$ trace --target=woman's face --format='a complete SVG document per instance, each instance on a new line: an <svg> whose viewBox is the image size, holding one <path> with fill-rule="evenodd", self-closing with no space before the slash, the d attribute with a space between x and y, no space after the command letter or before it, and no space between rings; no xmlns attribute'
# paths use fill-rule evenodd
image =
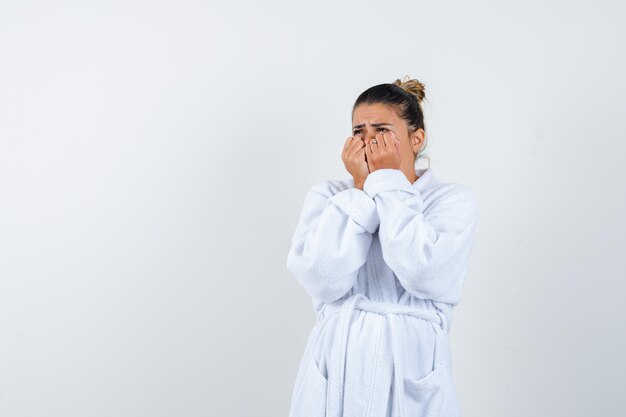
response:
<svg viewBox="0 0 626 417"><path fill-rule="evenodd" d="M401 118L389 107L379 103L374 104L362 104L357 106L353 112L352 129L353 136L363 139L365 144L369 146L369 142L379 134L388 131L392 132L400 141L401 164L400 169L408 174L413 175L414 171L415 154L421 148L424 138L424 130L420 128L409 137L408 127L405 121ZM383 138L378 138L379 141Z"/></svg>

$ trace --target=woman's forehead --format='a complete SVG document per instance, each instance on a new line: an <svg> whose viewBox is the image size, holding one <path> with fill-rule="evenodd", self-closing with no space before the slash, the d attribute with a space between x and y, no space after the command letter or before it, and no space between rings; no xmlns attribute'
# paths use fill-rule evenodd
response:
<svg viewBox="0 0 626 417"><path fill-rule="evenodd" d="M364 123L374 124L383 123L398 124L399 118L393 110L387 106L379 104L364 104L359 106L354 110L353 119L354 125L358 125Z"/></svg>

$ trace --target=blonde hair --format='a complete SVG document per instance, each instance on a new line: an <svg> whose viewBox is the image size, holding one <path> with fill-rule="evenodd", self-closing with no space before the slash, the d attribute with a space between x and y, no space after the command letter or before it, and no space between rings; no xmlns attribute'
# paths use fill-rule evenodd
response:
<svg viewBox="0 0 626 417"><path fill-rule="evenodd" d="M404 80L397 79L392 83L401 88L406 92L412 95L417 99L418 105L422 114L422 118L423 120L423 103L426 99L425 92L425 84L416 79L412 79L407 75L405 75ZM424 145L416 155L415 162L421 157L425 157L428 161L428 166L430 169L430 157L422 155L424 150L428 143L428 137L429 136L425 135ZM413 131L417 130L418 127L414 127ZM425 126L421 127L425 130ZM422 125L424 124L422 119Z"/></svg>
<svg viewBox="0 0 626 417"><path fill-rule="evenodd" d="M425 85L416 79L410 79L408 75L405 75L404 81L397 79L392 83L400 87L407 92L414 95L417 99L420 105L420 107L425 98Z"/></svg>

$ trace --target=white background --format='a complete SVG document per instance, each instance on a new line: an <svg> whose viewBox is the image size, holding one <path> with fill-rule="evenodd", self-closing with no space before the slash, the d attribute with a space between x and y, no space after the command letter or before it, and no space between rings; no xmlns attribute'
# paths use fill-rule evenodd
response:
<svg viewBox="0 0 626 417"><path fill-rule="evenodd" d="M409 75L426 84L428 149L432 168L442 179L470 185L479 201L479 228L461 303L455 309L451 333L455 382L465 417L614 416L626 414L625 375L626 312L624 274L626 110L625 7L618 1L421 2L417 1L218 2L182 1L1 1L0 5L0 415L4 417L137 416L286 416L297 366L315 319L310 299L284 264L306 190L316 181L347 176L339 155L351 128L351 104L365 88Z"/></svg>

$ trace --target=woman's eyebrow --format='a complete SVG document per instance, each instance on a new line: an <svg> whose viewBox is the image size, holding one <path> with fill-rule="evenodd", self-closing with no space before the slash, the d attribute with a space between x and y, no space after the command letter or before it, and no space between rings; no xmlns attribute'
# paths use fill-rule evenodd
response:
<svg viewBox="0 0 626 417"><path fill-rule="evenodd" d="M372 123L371 126L377 127L385 125L392 126L393 126L392 124L388 123ZM362 123L362 124L354 126L353 129L360 128L365 126L365 123Z"/></svg>

